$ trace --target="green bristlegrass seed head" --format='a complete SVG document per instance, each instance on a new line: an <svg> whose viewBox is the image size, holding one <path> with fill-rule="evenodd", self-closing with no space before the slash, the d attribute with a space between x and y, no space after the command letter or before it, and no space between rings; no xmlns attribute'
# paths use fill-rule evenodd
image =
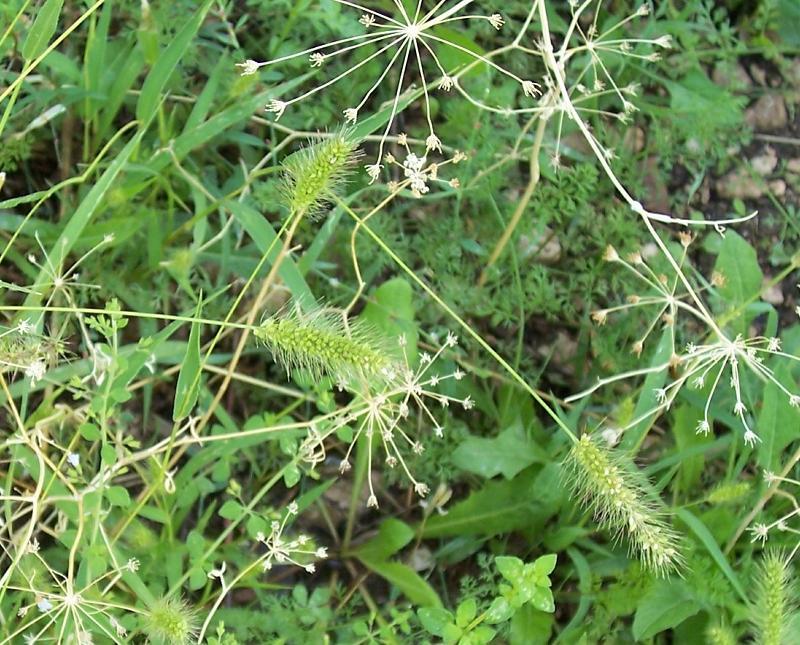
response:
<svg viewBox="0 0 800 645"><path fill-rule="evenodd" d="M195 642L197 631L197 625L196 612L180 599L172 597L165 597L159 599L154 603L146 617L143 629L145 633L152 642L161 645L188 645Z"/></svg>
<svg viewBox="0 0 800 645"><path fill-rule="evenodd" d="M319 215L325 203L333 199L359 155L357 148L358 143L347 130L341 130L330 137L310 145L295 153L284 162L284 180L283 190L290 212L307 217L313 217Z"/></svg>
<svg viewBox="0 0 800 645"><path fill-rule="evenodd" d="M753 602L750 608L750 620L754 627L756 642L765 645L781 645L797 641L790 640L793 616L796 605L796 595L788 558L780 551L768 551L759 564L755 578Z"/></svg>
<svg viewBox="0 0 800 645"><path fill-rule="evenodd" d="M622 455L585 435L575 443L564 464L570 486L573 494L583 506L592 511L598 523L613 533L616 539L625 534L629 541L630 551L638 556L644 565L658 575L665 575L681 566L682 559L678 549L678 537L667 525L663 519L663 514L643 477L626 462Z"/></svg>
<svg viewBox="0 0 800 645"><path fill-rule="evenodd" d="M750 483L746 481L738 482L724 483L717 486L708 494L706 501L712 505L732 503L740 500L751 492L751 487Z"/></svg>
<svg viewBox="0 0 800 645"><path fill-rule="evenodd" d="M309 371L316 379L324 374L343 382L359 377L370 379L378 378L393 366L393 360L381 336L368 325L358 321L351 321L346 326L341 314L320 309L309 312L301 312L297 306L286 312L278 314L266 320L253 332L271 351L276 361L282 364L288 373L301 369Z"/></svg>
<svg viewBox="0 0 800 645"><path fill-rule="evenodd" d="M736 636L731 628L724 624L716 624L708 627L705 634L708 645L737 645L737 640Z"/></svg>

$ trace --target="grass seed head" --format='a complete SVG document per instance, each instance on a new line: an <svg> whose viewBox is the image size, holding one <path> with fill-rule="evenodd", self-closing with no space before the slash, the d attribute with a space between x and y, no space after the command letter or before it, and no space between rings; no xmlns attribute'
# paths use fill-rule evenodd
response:
<svg viewBox="0 0 800 645"><path fill-rule="evenodd" d="M337 193L358 157L357 144L349 131L343 129L332 136L310 145L291 156L284 163L284 180L283 190L290 212L309 217L319 216L325 203L331 200Z"/></svg>
<svg viewBox="0 0 800 645"><path fill-rule="evenodd" d="M627 536L631 552L636 554L646 567L658 575L663 576L680 567L682 559L678 549L678 536L665 523L662 512L648 489L647 483L637 471L624 462L622 456L585 434L573 447L565 463L566 471L573 494L583 506L591 510L600 525L613 532L616 539Z"/></svg>
<svg viewBox="0 0 800 645"><path fill-rule="evenodd" d="M316 379L325 374L341 382L358 377L369 379L379 378L384 371L392 367L393 361L381 336L368 325L360 321L351 321L346 325L340 314L319 309L309 312L301 312L297 306L267 319L254 332L254 336L262 341L271 351L277 362L281 363L288 373L301 369L308 370Z"/></svg>
<svg viewBox="0 0 800 645"><path fill-rule="evenodd" d="M788 558L780 551L768 551L759 564L755 579L753 603L750 608L750 619L754 626L756 635L756 642L766 645L781 645L788 642L791 627L790 623L796 607L796 595Z"/></svg>
<svg viewBox="0 0 800 645"><path fill-rule="evenodd" d="M196 612L180 599L173 597L162 597L153 604L145 618L144 631L152 642L165 645L188 645L195 642L197 631Z"/></svg>

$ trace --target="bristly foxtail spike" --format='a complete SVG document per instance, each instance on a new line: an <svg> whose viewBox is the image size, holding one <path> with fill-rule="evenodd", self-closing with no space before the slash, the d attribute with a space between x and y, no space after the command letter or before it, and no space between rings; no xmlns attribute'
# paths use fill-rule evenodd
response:
<svg viewBox="0 0 800 645"><path fill-rule="evenodd" d="M326 202L334 199L360 154L357 149L358 142L352 135L352 130L342 129L332 135L300 150L286 159L283 164L283 193L288 207L291 213L313 218L321 213Z"/></svg>
<svg viewBox="0 0 800 645"><path fill-rule="evenodd" d="M263 342L289 373L297 369L305 369L316 377L327 375L339 381L348 381L353 378L380 379L382 374L392 365L393 361L384 338L367 324L358 320L350 321L346 326L341 314L317 307L309 311L303 311L295 305L265 320L254 332L254 336Z"/></svg>
<svg viewBox="0 0 800 645"><path fill-rule="evenodd" d="M682 567L682 559L679 549L679 536L664 522L663 513L648 490L648 483L636 469L625 463L623 455L584 434L573 446L565 462L565 471L573 494L584 507L591 511L599 524L613 533L615 538L627 537L631 553L636 554L643 564L657 575L663 576Z"/></svg>
<svg viewBox="0 0 800 645"><path fill-rule="evenodd" d="M755 629L756 642L768 645L779 645L790 642L790 636L797 606L797 596L789 560L783 552L774 550L766 552L758 566L754 582L752 603L749 608L750 620Z"/></svg>

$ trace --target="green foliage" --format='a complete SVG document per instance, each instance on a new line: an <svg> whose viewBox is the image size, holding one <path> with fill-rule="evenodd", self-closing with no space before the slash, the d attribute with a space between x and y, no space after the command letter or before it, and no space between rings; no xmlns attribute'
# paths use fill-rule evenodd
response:
<svg viewBox="0 0 800 645"><path fill-rule="evenodd" d="M798 526L800 372L798 179L796 157L798 6L794 0L560 3L440 3L432 16L475 16L389 37L378 12L404 20L396 2L371 3L364 10L332 0L250 0L246 2L9 0L0 11L0 508L0 642L311 643L790 643L799 629L794 566ZM730 199L722 186L751 177L761 196ZM753 109L768 103L787 125L764 126Z"/></svg>
<svg viewBox="0 0 800 645"><path fill-rule="evenodd" d="M552 554L540 557L535 561L527 564L515 557L499 557L495 559L497 570L508 583L502 583L496 588L499 593L484 611L480 612L478 602L475 597L467 597L459 603L454 613L441 608L423 608L418 611L418 616L424 629L429 633L439 637L446 643L457 643L461 645L479 645L493 641L503 623L514 620L517 615L524 615L524 610L529 607L539 612L551 613L555 610L549 576L555 568L556 556ZM525 638L534 638L534 632L528 631Z"/></svg>

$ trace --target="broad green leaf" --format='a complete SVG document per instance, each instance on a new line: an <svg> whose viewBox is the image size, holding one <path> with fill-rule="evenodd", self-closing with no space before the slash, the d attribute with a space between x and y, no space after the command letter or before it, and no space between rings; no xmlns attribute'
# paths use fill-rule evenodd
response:
<svg viewBox="0 0 800 645"><path fill-rule="evenodd" d="M241 504L234 500L227 500L218 511L220 516L229 520L239 520L242 516L244 512L244 509Z"/></svg>
<svg viewBox="0 0 800 645"><path fill-rule="evenodd" d="M261 253L266 253L269 248L269 260L274 260L279 253L281 245L272 226L262 214L243 203L232 200L225 200L224 205L244 228L255 243ZM291 257L287 256L283 260L279 269L278 274L289 288L293 297L301 302L310 303L316 302L305 280Z"/></svg>
<svg viewBox="0 0 800 645"><path fill-rule="evenodd" d="M118 154L85 196L64 227L58 239L51 249L49 262L50 266L63 266L66 258L72 248L80 238L83 231L94 215L109 189L140 142L144 134L144 130L140 129ZM41 270L25 301L25 306L34 306L41 303L42 294L48 290L42 286L51 280L48 267L44 266Z"/></svg>
<svg viewBox="0 0 800 645"><path fill-rule="evenodd" d="M486 622L490 624L495 624L506 621L513 616L515 610L505 598L500 596L495 598L486 613Z"/></svg>
<svg viewBox="0 0 800 645"><path fill-rule="evenodd" d="M403 522L393 518L389 518L380 525L377 536L356 548L353 552L357 557L375 560L385 560L399 551L413 539L414 535L413 529Z"/></svg>
<svg viewBox="0 0 800 645"><path fill-rule="evenodd" d="M744 602L748 602L747 596L736 574L725 556L720 549L713 536L705 525L687 509L680 509L675 513L696 535L724 574L729 580L736 591Z"/></svg>
<svg viewBox="0 0 800 645"><path fill-rule="evenodd" d="M690 405L681 405L675 411L673 428L677 449L682 452L699 445L708 444L713 441L713 437L697 433L697 423L703 419L703 410ZM705 461L703 453L683 458L680 463L679 480L682 491L687 492L698 482L702 474Z"/></svg>
<svg viewBox="0 0 800 645"><path fill-rule="evenodd" d="M128 490L121 486L116 485L110 487L105 490L105 496L111 505L125 507L130 506L131 500Z"/></svg>
<svg viewBox="0 0 800 645"><path fill-rule="evenodd" d="M742 305L759 296L763 279L756 252L748 242L733 230L727 230L715 266L716 270L724 276L725 282L717 291L732 305Z"/></svg>
<svg viewBox="0 0 800 645"><path fill-rule="evenodd" d="M546 587L536 586L532 591L530 604L540 611L551 613L555 611L554 597L550 588Z"/></svg>
<svg viewBox="0 0 800 645"><path fill-rule="evenodd" d="M525 564L521 559L513 556L499 556L495 558L495 564L498 570L504 578L515 584L521 583Z"/></svg>
<svg viewBox="0 0 800 645"><path fill-rule="evenodd" d="M757 422L757 433L760 439L757 455L758 465L769 471L777 471L781 463L781 456L784 449L800 435L800 416L797 409L791 406L786 395L778 386L768 381L764 388L763 397L763 403ZM790 370L778 369L775 376L785 382L791 382Z"/></svg>
<svg viewBox="0 0 800 645"><path fill-rule="evenodd" d="M655 390L663 387L667 377L668 370L666 368L650 374L646 377L636 404L633 419L644 417L638 424L625 432L619 446L627 451L636 449L651 427L655 418L653 414L643 417L658 406ZM659 344L650 362L651 367L666 365L673 353L671 329L665 329L660 339Z"/></svg>
<svg viewBox="0 0 800 645"><path fill-rule="evenodd" d="M465 500L452 505L449 509L447 515L431 517L423 528L423 537L427 539L438 537L472 535L492 536L521 527L534 525L543 520L548 514L536 503L537 491L535 485L535 473L527 471L508 481L490 481L481 489L473 493Z"/></svg>
<svg viewBox="0 0 800 645"><path fill-rule="evenodd" d="M189 416L197 401L200 389L201 376L200 335L200 323L192 323L185 357L181 366L176 386L173 410L173 421L180 421ZM195 317L199 317L201 310L201 302L198 302Z"/></svg>
<svg viewBox="0 0 800 645"><path fill-rule="evenodd" d="M169 45L159 55L143 84L136 109L136 118L143 124L150 123L162 98L162 94L170 77L176 69L180 60L186 52L192 42L210 7L212 0L207 0L201 7L195 10L171 40Z"/></svg>
<svg viewBox="0 0 800 645"><path fill-rule="evenodd" d="M535 574L541 576L548 576L555 568L557 560L557 554L547 554L536 559L533 567Z"/></svg>
<svg viewBox="0 0 800 645"><path fill-rule="evenodd" d="M458 446L452 455L452 463L465 471L471 472L489 479L501 473L506 479L511 479L534 462L547 462L547 454L528 435L519 421L504 430L494 438L490 438L470 436Z"/></svg>
<svg viewBox="0 0 800 645"><path fill-rule="evenodd" d="M442 605L441 600L436 592L423 578L407 565L398 562L376 561L360 558L363 564L392 584L416 605L438 607Z"/></svg>
<svg viewBox="0 0 800 645"><path fill-rule="evenodd" d="M29 62L43 53L47 47L56 30L60 13L63 5L63 0L46 0L42 7L37 11L35 19L22 46L21 52L24 58Z"/></svg>
<svg viewBox="0 0 800 645"><path fill-rule="evenodd" d="M639 602L633 622L633 635L638 640L647 639L667 629L674 627L699 611L703 607L684 581L674 579L658 580Z"/></svg>
<svg viewBox="0 0 800 645"><path fill-rule="evenodd" d="M414 532L409 526L398 520L388 519L380 527L378 536L356 549L353 553L364 565L394 585L414 603L423 606L441 606L441 601L433 588L411 568L401 563L388 561L388 557L396 553L412 540L414 536Z"/></svg>
<svg viewBox="0 0 800 645"><path fill-rule="evenodd" d="M443 636L443 631L445 626L454 622L452 614L448 611L439 607L423 607L418 610L417 614L423 627L430 633L436 636Z"/></svg>
<svg viewBox="0 0 800 645"><path fill-rule="evenodd" d="M415 309L413 303L413 291L409 283L404 278L394 278L380 285L371 295L361 317L383 332L389 337L396 340L401 336L405 337L407 354L411 363L416 354L417 329L414 323Z"/></svg>
<svg viewBox="0 0 800 645"><path fill-rule="evenodd" d="M551 636L554 620L552 614L539 611L529 605L525 605L516 612L512 619L510 629L510 645L547 645L552 642Z"/></svg>
<svg viewBox="0 0 800 645"><path fill-rule="evenodd" d="M477 601L473 598L467 598L458 605L456 612L456 623L460 628L465 628L470 624L477 614Z"/></svg>

